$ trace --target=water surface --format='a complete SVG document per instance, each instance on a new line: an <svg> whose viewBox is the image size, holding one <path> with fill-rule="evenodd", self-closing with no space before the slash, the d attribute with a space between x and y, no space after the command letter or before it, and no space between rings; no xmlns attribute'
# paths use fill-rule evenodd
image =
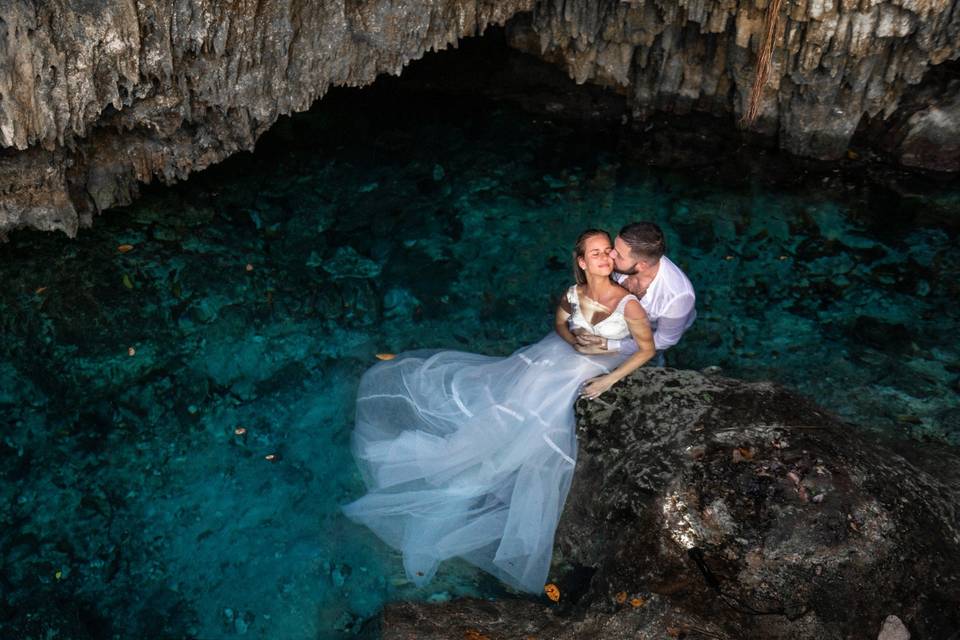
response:
<svg viewBox="0 0 960 640"><path fill-rule="evenodd" d="M404 580L399 558L367 532L340 517L337 506L363 493L348 448L355 384L377 353L436 346L504 355L550 331L554 303L570 281L569 246L582 228L596 225L613 231L633 219L655 219L668 232L669 253L697 286L699 318L669 361L683 368L719 367L725 375L786 383L862 429L956 445L960 442L958 323L960 189L955 184L907 174L890 179L825 167L788 181L761 153L736 181L715 178L731 171L708 160L698 169L672 170L647 166L620 131L590 130L518 111L508 105L416 93L337 91L309 113L282 120L252 154L244 154L172 188L151 187L136 204L104 214L77 238L21 231L0 248L0 419L5 427L0 442L0 543L4 563L0 631L38 638L52 628L71 638L162 637L348 638L389 599L502 595L498 582L459 563L448 563L430 587L418 590Z"/></svg>

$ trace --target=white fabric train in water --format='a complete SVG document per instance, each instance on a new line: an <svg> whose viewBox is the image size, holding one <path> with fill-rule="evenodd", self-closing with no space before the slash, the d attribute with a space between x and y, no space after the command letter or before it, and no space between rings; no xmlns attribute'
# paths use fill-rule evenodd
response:
<svg viewBox="0 0 960 640"><path fill-rule="evenodd" d="M418 586L432 579L441 561L458 555L522 591L541 592L549 571L555 530L572 480L576 455L574 405L583 381L609 371L624 359L617 355L587 357L579 354L553 331L547 337L504 358L453 351L403 353L394 360L379 363L365 373L359 387L352 449L370 493L343 508L348 517L369 527L389 545L402 551L406 575ZM622 338L629 332L622 311L630 295L604 320L592 326L580 312L574 287L566 295L575 309L570 321L575 327L610 338Z"/></svg>

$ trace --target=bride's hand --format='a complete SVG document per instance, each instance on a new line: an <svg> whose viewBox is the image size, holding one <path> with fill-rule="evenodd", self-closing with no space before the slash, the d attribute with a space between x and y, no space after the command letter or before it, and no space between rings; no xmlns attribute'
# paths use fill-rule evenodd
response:
<svg viewBox="0 0 960 640"><path fill-rule="evenodd" d="M584 383L581 395L589 399L593 399L610 389L614 385L615 381L608 375L604 375L589 380Z"/></svg>

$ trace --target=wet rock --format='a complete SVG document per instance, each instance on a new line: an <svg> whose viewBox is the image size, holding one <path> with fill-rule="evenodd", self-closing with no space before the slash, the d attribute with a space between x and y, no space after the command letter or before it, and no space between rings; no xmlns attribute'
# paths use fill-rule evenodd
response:
<svg viewBox="0 0 960 640"><path fill-rule="evenodd" d="M951 407L941 410L935 417L935 421L936 425L942 433L945 441L960 447L960 407Z"/></svg>
<svg viewBox="0 0 960 640"><path fill-rule="evenodd" d="M335 279L348 278L375 278L381 273L381 266L368 258L361 256L353 247L346 246L337 248L332 258L312 263L308 261L308 265L318 264ZM311 255L311 260L316 259Z"/></svg>
<svg viewBox="0 0 960 640"><path fill-rule="evenodd" d="M564 67L578 83L594 82L630 96L634 118L642 120L659 110L682 114L692 111L742 114L746 110L755 70L754 57L763 35L765 12L750 4L702 3L687 9L672 5L657 11L644 2L611 3L549 3L538 8L531 19L509 24L511 45ZM875 82L890 87L892 77L902 78L907 85L920 83L924 72L913 65L919 50L927 51L923 70L957 57L959 22L950 2L934 2L916 10L935 12L922 18L911 10L880 3L867 15L857 5L809 3L795 6L780 16L784 36L773 46L774 67L791 72L773 71L760 103L761 113L752 129L763 134L780 133L779 146L796 154L824 159L843 158L864 112L880 119L894 112L907 87L881 97L871 92ZM923 111L912 116L900 152L904 162L947 170L957 159L956 143L960 124L956 117L955 91L937 87ZM823 45L849 26L857 33L844 40L845 71L832 73ZM906 44L906 48L894 47L884 65L855 64L876 55L880 33ZM927 48L915 27L932 21L938 25L936 39L944 49ZM717 52L712 64L704 64L703 46ZM836 90L845 84L861 88L841 95ZM827 103L821 100L824 90L835 97Z"/></svg>
<svg viewBox="0 0 960 640"><path fill-rule="evenodd" d="M911 348L911 337L909 331L903 324L890 322L869 316L858 316L851 329L851 334L856 340L882 351L896 353L907 353Z"/></svg>
<svg viewBox="0 0 960 640"><path fill-rule="evenodd" d="M363 327L375 324L379 321L379 295L369 280L356 280L341 289L343 305L343 319L347 324L357 327Z"/></svg>
<svg viewBox="0 0 960 640"><path fill-rule="evenodd" d="M421 303L408 289L402 288L392 288L385 294L383 304L384 316L393 319L401 319L412 320L414 312Z"/></svg>
<svg viewBox="0 0 960 640"><path fill-rule="evenodd" d="M893 120L903 120L892 127L887 137L894 142L890 145L902 164L945 171L956 171L960 170L960 98L960 80L954 80L945 87L924 87L910 101L909 109L903 109L901 117Z"/></svg>
<svg viewBox="0 0 960 640"><path fill-rule="evenodd" d="M490 603L459 600L437 606L421 603L390 604L383 616L384 638L398 638L415 630L421 638L448 637L433 629L471 630L494 637L527 634L541 637L654 638L700 630L709 637L766 638L875 638L879 624L892 610L910 610L906 623L922 637L942 637L960 627L960 615L952 604L960 598L960 528L956 514L960 489L940 472L947 458L960 464L960 452L939 450L934 458L901 442L892 447L841 424L809 402L769 383L752 384L685 371L644 368L598 401L577 404L579 448L575 479L556 536L552 581L559 583L576 568L593 570L578 593L565 593L558 608L519 599ZM618 594L640 594L645 605L635 609L618 602ZM867 584L884 584L883 591L862 588ZM564 596L577 603L564 609Z"/></svg>
<svg viewBox="0 0 960 640"><path fill-rule="evenodd" d="M877 640L910 640L911 635L906 627L900 619L894 615L890 615L885 619Z"/></svg>
<svg viewBox="0 0 960 640"><path fill-rule="evenodd" d="M336 587L343 587L347 579L352 572L351 566L345 564L334 567L331 573L331 580Z"/></svg>

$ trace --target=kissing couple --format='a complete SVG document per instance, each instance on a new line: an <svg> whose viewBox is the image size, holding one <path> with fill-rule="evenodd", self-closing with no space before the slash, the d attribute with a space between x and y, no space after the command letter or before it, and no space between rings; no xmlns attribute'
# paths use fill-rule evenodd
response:
<svg viewBox="0 0 960 640"><path fill-rule="evenodd" d="M696 317L694 289L685 274L667 256L662 229L649 221L625 225L613 241L605 230L589 229L580 234L571 253L575 283L563 294L556 311L554 330L538 342L502 358L451 350L410 351L375 365L362 376L358 391L352 451L369 493L342 508L349 519L367 526L390 546L401 551L406 574L418 587L430 581L442 560L459 556L517 589L539 594L550 569L554 535L573 477L577 448L573 405L579 396L594 399L644 364L664 365L664 351L676 343Z"/></svg>

